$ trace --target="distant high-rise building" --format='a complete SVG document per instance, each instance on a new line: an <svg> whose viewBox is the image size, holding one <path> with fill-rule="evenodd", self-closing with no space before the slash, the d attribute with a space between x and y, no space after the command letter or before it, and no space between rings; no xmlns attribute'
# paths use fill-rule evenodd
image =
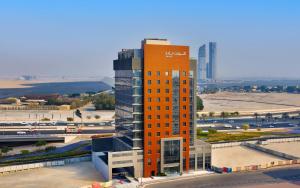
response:
<svg viewBox="0 0 300 188"><path fill-rule="evenodd" d="M206 75L207 70L206 65L207 64L206 59L206 46L205 44L203 45L199 48L198 57L198 81L202 80L206 80L207 78L207 73Z"/></svg>
<svg viewBox="0 0 300 188"><path fill-rule="evenodd" d="M216 55L217 51L216 42L209 42L209 57L207 73L207 79L212 80L216 80Z"/></svg>
<svg viewBox="0 0 300 188"><path fill-rule="evenodd" d="M216 42L209 42L208 46L208 50L207 49L206 51L206 46L205 44L203 45L199 48L198 57L198 81L211 80L215 80L217 79L216 72L216 55L217 51ZM206 60L207 55L207 51L208 51L208 62Z"/></svg>

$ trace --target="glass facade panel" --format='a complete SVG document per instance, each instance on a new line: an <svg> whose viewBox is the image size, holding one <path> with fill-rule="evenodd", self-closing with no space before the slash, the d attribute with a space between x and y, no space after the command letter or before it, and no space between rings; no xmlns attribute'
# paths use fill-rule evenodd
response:
<svg viewBox="0 0 300 188"><path fill-rule="evenodd" d="M165 164L176 163L180 163L180 140L166 140L168 141L164 141L164 162Z"/></svg>
<svg viewBox="0 0 300 188"><path fill-rule="evenodd" d="M179 133L179 117L180 111L179 107L180 91L180 86L179 71L177 70L173 70L172 73L172 131L173 135L178 135Z"/></svg>

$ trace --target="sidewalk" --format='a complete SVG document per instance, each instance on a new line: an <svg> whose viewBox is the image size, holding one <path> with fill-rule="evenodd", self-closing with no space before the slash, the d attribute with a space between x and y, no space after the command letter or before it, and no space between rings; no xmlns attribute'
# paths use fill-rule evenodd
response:
<svg viewBox="0 0 300 188"><path fill-rule="evenodd" d="M187 178L191 178L201 176L213 174L215 172L207 171L195 171L187 173L180 175L171 175L163 177L163 176L158 177L158 176L147 178L139 178L139 182L137 181L133 178L128 177L128 179L132 182L130 183L118 184L114 184L114 187L119 188L124 188L141 187L145 187L148 185L158 183L175 180L183 179Z"/></svg>

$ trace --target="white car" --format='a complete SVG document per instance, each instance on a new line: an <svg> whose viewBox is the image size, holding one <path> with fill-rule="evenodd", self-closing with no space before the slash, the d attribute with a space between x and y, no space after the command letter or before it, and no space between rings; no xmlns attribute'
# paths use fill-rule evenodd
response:
<svg viewBox="0 0 300 188"><path fill-rule="evenodd" d="M18 131L17 134L20 135L26 135L26 132L22 131Z"/></svg>

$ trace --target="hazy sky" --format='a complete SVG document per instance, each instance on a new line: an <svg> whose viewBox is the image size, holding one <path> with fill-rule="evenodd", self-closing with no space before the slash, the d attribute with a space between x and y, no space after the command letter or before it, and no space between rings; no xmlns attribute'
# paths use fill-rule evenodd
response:
<svg viewBox="0 0 300 188"><path fill-rule="evenodd" d="M149 37L167 38L173 43L191 46L191 56L197 57L197 51L199 46L209 41L216 41L218 46L218 69L219 77L277 77L300 78L300 0L294 0L147 0L102 0L0 0L0 76L21 75L25 74L59 76L64 75L91 76L113 76L112 62L117 56L117 52L123 48L139 48L141 39Z"/></svg>

